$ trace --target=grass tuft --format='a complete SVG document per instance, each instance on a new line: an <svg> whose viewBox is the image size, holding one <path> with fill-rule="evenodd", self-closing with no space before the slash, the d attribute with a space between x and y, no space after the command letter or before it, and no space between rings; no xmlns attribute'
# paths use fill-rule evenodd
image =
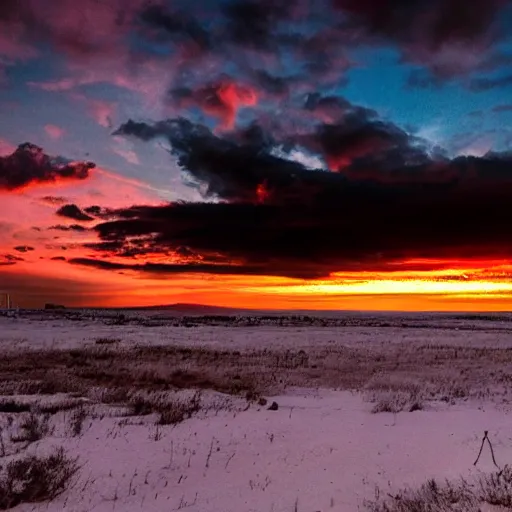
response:
<svg viewBox="0 0 512 512"><path fill-rule="evenodd" d="M17 413L26 412L30 411L30 404L20 402L11 399L11 400L0 401L0 413Z"/></svg>
<svg viewBox="0 0 512 512"><path fill-rule="evenodd" d="M132 407L131 414L137 416L141 416L158 413L159 417L158 423L161 425L174 425L182 422L200 411L201 407L201 396L200 392L196 392L191 397L185 398L172 399L152 396L145 396L139 395L132 398L131 407Z"/></svg>
<svg viewBox="0 0 512 512"><path fill-rule="evenodd" d="M78 470L77 459L70 459L61 447L53 454L46 457L29 456L22 459L11 461L0 478L0 510L7 510L24 503L37 503L52 500L65 491L68 483Z"/></svg>
<svg viewBox="0 0 512 512"><path fill-rule="evenodd" d="M70 429L73 436L77 437L81 435L83 430L83 424L87 416L86 411L84 407L80 407L75 409L72 414L70 418Z"/></svg>
<svg viewBox="0 0 512 512"><path fill-rule="evenodd" d="M12 438L13 442L24 442L31 443L36 442L44 438L50 432L49 423L49 415L44 415L42 416L32 413L24 419L20 425L21 434Z"/></svg>
<svg viewBox="0 0 512 512"><path fill-rule="evenodd" d="M407 488L383 500L379 499L364 504L369 512L482 512L482 505L489 505L493 507L499 507L499 510L512 510L512 471L507 465L502 471L479 477L477 481L471 485L467 481L462 479L455 484L448 482L441 484L434 480L430 480L418 489Z"/></svg>

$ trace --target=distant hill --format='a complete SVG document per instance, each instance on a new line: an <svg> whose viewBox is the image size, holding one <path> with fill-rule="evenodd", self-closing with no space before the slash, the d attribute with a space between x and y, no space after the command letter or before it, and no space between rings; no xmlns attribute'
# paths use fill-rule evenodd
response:
<svg viewBox="0 0 512 512"><path fill-rule="evenodd" d="M250 313L255 311L248 309L242 309L218 306L214 306L198 304L184 303L175 303L177 304L148 306L140 307L124 308L122 309L129 310L152 311L160 311L191 314L208 315L231 315L243 313Z"/></svg>

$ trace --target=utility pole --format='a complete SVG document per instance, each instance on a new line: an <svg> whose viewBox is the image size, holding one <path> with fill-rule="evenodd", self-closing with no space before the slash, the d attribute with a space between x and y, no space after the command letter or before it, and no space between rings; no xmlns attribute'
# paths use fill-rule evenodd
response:
<svg viewBox="0 0 512 512"><path fill-rule="evenodd" d="M0 303L0 306L8 310L9 310L12 308L12 304L10 294L6 292L1 292L2 298L3 299Z"/></svg>

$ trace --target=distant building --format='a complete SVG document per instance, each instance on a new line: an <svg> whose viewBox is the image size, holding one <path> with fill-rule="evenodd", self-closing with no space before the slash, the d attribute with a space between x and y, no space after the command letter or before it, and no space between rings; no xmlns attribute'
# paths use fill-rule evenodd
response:
<svg viewBox="0 0 512 512"><path fill-rule="evenodd" d="M44 309L46 310L65 309L65 306L63 305L56 304L50 303L46 303Z"/></svg>

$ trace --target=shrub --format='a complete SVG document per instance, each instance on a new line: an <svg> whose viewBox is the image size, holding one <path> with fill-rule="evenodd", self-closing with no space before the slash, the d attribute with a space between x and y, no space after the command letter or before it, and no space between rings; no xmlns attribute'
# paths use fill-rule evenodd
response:
<svg viewBox="0 0 512 512"><path fill-rule="evenodd" d="M480 497L482 501L491 505L496 506L504 507L508 509L512 509L512 469L506 465L503 471L482 477L479 482L480 493Z"/></svg>
<svg viewBox="0 0 512 512"><path fill-rule="evenodd" d="M30 411L30 404L23 403L13 400L4 401L0 402L0 413L18 413Z"/></svg>
<svg viewBox="0 0 512 512"><path fill-rule="evenodd" d="M386 501L365 502L366 507L369 512L478 512L479 509L476 498L468 485L464 481L459 485L453 485L447 482L443 485L437 483L433 478L416 490L406 489L401 491Z"/></svg>
<svg viewBox="0 0 512 512"><path fill-rule="evenodd" d="M111 345L119 343L121 341L120 339L112 338L98 338L95 340L95 344L98 345Z"/></svg>
<svg viewBox="0 0 512 512"><path fill-rule="evenodd" d="M383 392L381 393L375 393L370 400L375 404L372 409L371 413L380 413L385 412L396 413L404 411L412 412L424 409L424 403L421 396L404 392Z"/></svg>
<svg viewBox="0 0 512 512"><path fill-rule="evenodd" d="M196 414L200 409L200 393L195 393L192 397L185 401L174 401L167 404L162 408L160 410L160 414L159 425L174 425L180 423Z"/></svg>
<svg viewBox="0 0 512 512"><path fill-rule="evenodd" d="M148 415L154 413L159 413L159 419L158 423L161 425L175 425L191 417L201 409L201 394L198 392L188 398L171 399L165 398L139 396L133 397L131 402L132 414L138 416Z"/></svg>
<svg viewBox="0 0 512 512"><path fill-rule="evenodd" d="M131 414L135 416L143 416L151 414L155 412L158 408L158 403L154 400L141 396L137 396L132 399L130 404L132 409Z"/></svg>
<svg viewBox="0 0 512 512"><path fill-rule="evenodd" d="M70 420L70 426L71 432L74 437L80 436L82 432L83 428L83 423L87 416L86 412L84 407L80 407L75 409L72 414Z"/></svg>
<svg viewBox="0 0 512 512"><path fill-rule="evenodd" d="M40 440L46 436L49 432L49 415L40 416L32 413L26 417L20 425L20 430L23 432L18 436L11 439L15 442L25 442L32 443Z"/></svg>
<svg viewBox="0 0 512 512"><path fill-rule="evenodd" d="M61 411L65 411L76 408L81 402L75 399L68 399L50 403L43 403L37 404L36 410L39 412L52 415L57 413Z"/></svg>
<svg viewBox="0 0 512 512"><path fill-rule="evenodd" d="M505 510L512 510L512 470L506 465L502 471L479 477L472 485L461 479L458 483L454 484L447 482L443 485L438 484L434 479L430 480L418 489L405 489L400 491L395 495L383 500L378 499L372 502L365 502L366 509L371 512L481 512L483 503Z"/></svg>
<svg viewBox="0 0 512 512"><path fill-rule="evenodd" d="M0 478L0 510L7 510L23 503L35 503L53 499L62 493L66 488L68 483L78 470L77 459L72 459L66 456L65 451L61 448L53 454L46 457L41 457L30 456L23 459L13 461L9 463L4 473Z"/></svg>

